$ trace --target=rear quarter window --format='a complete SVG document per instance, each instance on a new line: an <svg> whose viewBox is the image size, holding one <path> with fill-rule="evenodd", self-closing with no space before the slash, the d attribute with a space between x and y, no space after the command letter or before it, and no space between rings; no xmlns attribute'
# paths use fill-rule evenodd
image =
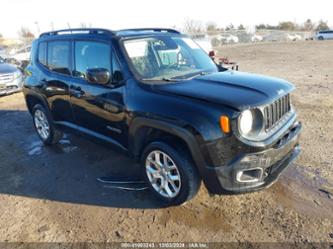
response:
<svg viewBox="0 0 333 249"><path fill-rule="evenodd" d="M46 66L47 66L47 60L46 55L47 49L46 51L47 47L47 43L46 42L42 42L39 44L38 51L38 62L43 65Z"/></svg>

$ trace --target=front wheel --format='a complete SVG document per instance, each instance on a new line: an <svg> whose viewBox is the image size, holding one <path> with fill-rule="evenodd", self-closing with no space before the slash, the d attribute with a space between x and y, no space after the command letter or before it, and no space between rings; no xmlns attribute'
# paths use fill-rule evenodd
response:
<svg viewBox="0 0 333 249"><path fill-rule="evenodd" d="M177 146L177 150L166 143L162 142L153 142L146 147L143 153L141 161L144 172L144 177L148 185L155 196L163 202L170 205L179 205L193 198L199 190L201 182L199 175L188 154L181 146Z"/></svg>
<svg viewBox="0 0 333 249"><path fill-rule="evenodd" d="M50 145L55 144L61 139L63 135L62 132L55 128L51 118L50 117L48 113L42 105L38 104L33 107L33 108L32 112L34 125L38 135L45 145Z"/></svg>

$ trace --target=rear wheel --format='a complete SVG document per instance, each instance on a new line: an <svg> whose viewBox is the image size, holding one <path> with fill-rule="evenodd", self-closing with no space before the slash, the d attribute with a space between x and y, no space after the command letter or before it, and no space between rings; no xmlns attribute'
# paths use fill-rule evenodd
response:
<svg viewBox="0 0 333 249"><path fill-rule="evenodd" d="M319 40L324 40L324 37L323 36L319 36L318 39Z"/></svg>
<svg viewBox="0 0 333 249"><path fill-rule="evenodd" d="M32 112L34 125L38 135L43 142L44 144L49 145L55 144L61 139L63 135L62 132L55 128L55 127L49 114L42 105L38 104L33 107L33 108Z"/></svg>
<svg viewBox="0 0 333 249"><path fill-rule="evenodd" d="M172 205L179 205L193 198L200 188L201 181L196 169L193 164L192 161L185 151L180 147L172 147L164 142L153 142L146 147L143 154L141 162L142 162L142 167L144 171L144 177L154 195L163 202Z"/></svg>

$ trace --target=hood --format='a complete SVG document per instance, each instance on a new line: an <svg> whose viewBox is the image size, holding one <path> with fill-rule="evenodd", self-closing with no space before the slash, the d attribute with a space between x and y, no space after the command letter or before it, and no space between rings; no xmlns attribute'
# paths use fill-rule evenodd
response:
<svg viewBox="0 0 333 249"><path fill-rule="evenodd" d="M5 64L0 64L0 74L6 74L13 73L17 71L18 71L17 67L14 66L10 64L4 63Z"/></svg>
<svg viewBox="0 0 333 249"><path fill-rule="evenodd" d="M270 103L282 96L292 91L295 87L290 83L281 79L259 75L228 70L224 72L215 73L203 76L197 77L193 79L175 83L159 85L155 85L154 88L159 91L167 93L201 100L229 106L236 109L241 110Z"/></svg>

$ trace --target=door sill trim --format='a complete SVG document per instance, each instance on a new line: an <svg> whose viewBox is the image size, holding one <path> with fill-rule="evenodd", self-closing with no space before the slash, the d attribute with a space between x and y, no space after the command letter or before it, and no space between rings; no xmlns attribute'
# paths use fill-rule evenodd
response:
<svg viewBox="0 0 333 249"><path fill-rule="evenodd" d="M116 146L120 148L126 152L129 150L115 140L111 138L83 127L66 121L55 121L54 123L58 125L62 125L73 129L78 131L89 135L99 139L103 140Z"/></svg>

